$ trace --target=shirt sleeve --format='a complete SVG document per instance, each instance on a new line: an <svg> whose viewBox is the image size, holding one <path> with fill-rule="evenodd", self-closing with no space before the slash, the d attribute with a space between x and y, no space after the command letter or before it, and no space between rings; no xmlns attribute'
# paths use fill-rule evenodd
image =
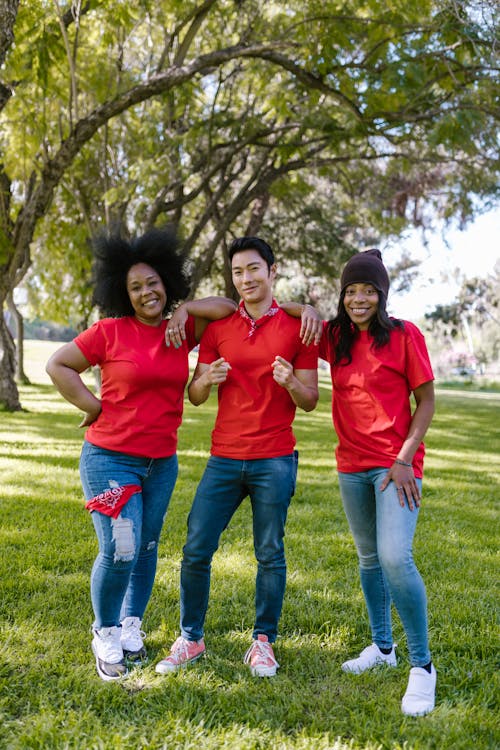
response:
<svg viewBox="0 0 500 750"><path fill-rule="evenodd" d="M92 366L100 363L105 360L106 346L106 340L103 329L102 321L98 321L77 336L74 340L75 343Z"/></svg>
<svg viewBox="0 0 500 750"><path fill-rule="evenodd" d="M215 333L215 327L213 324L209 323L202 335L200 342L200 346L198 358L198 363L209 364L219 358L218 348Z"/></svg>
<svg viewBox="0 0 500 750"><path fill-rule="evenodd" d="M328 321L323 321L322 326L323 326L321 339L319 345L318 353L320 358L326 361L330 361L330 352L328 330Z"/></svg>
<svg viewBox="0 0 500 750"><path fill-rule="evenodd" d="M404 325L406 353L407 377L409 385L412 391L424 383L434 380L434 376L430 359L424 337L422 333L415 325L408 321L404 321Z"/></svg>
<svg viewBox="0 0 500 750"><path fill-rule="evenodd" d="M196 347L198 343L195 336L195 319L193 315L189 315L186 324L186 339L189 352Z"/></svg>
<svg viewBox="0 0 500 750"><path fill-rule="evenodd" d="M293 365L294 369L299 369L303 370L308 369L313 370L317 369L318 363L318 345L314 344L306 345L301 341L300 336L301 320L295 318L287 319L289 335L295 334L298 342L297 353L293 361Z"/></svg>
<svg viewBox="0 0 500 750"><path fill-rule="evenodd" d="M318 346L314 344L306 345L301 342L297 355L293 363L294 369L317 369L318 361Z"/></svg>

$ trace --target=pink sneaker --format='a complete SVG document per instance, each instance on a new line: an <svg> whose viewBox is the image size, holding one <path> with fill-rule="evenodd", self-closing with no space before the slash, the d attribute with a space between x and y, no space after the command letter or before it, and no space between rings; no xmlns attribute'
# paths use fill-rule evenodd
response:
<svg viewBox="0 0 500 750"><path fill-rule="evenodd" d="M174 672L187 665L194 662L204 654L206 650L204 640L194 641L190 641L180 636L174 643L168 656L157 664L155 670L157 673L164 674Z"/></svg>
<svg viewBox="0 0 500 750"><path fill-rule="evenodd" d="M249 664L252 675L261 677L268 676L268 677L276 675L277 669L279 665L274 655L272 646L268 641L268 637L263 634L259 634L257 640L254 640L252 645L245 654L244 663Z"/></svg>

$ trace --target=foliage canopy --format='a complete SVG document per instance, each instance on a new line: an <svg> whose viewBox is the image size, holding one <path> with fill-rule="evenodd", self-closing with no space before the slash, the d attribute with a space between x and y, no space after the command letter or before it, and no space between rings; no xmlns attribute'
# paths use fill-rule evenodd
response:
<svg viewBox="0 0 500 750"><path fill-rule="evenodd" d="M497 6L495 2L340 0L269 2L261 0L138 0L134 3L117 0L34 0L19 7L17 0L0 0L0 65L3 61L0 85L0 301L2 305L31 267L31 288L39 308L54 318L85 326L90 312L88 235L119 222L135 233L168 221L180 227L193 263L193 290L209 288L233 293L225 262L227 244L236 234L260 232L271 238L281 262L296 261L305 275L332 279L342 262L358 247L398 233L409 223L425 225L429 211L446 218L470 219L476 201L494 200L497 189L497 112L495 95ZM1 320L0 401L10 409L19 405L13 377L13 347Z"/></svg>

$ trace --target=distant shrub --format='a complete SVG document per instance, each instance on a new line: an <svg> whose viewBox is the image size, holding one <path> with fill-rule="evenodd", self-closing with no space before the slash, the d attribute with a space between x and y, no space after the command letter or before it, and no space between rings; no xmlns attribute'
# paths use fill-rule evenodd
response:
<svg viewBox="0 0 500 750"><path fill-rule="evenodd" d="M24 339L31 339L59 341L65 342L70 341L76 336L78 332L70 326L63 326L50 322L37 319L30 321L24 320Z"/></svg>

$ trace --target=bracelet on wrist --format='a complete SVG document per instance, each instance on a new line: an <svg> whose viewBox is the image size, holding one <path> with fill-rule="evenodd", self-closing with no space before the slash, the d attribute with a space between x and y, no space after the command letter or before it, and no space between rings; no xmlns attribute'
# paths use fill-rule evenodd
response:
<svg viewBox="0 0 500 750"><path fill-rule="evenodd" d="M394 463L398 464L403 466L412 468L412 463L408 463L397 458L394 461Z"/></svg>

